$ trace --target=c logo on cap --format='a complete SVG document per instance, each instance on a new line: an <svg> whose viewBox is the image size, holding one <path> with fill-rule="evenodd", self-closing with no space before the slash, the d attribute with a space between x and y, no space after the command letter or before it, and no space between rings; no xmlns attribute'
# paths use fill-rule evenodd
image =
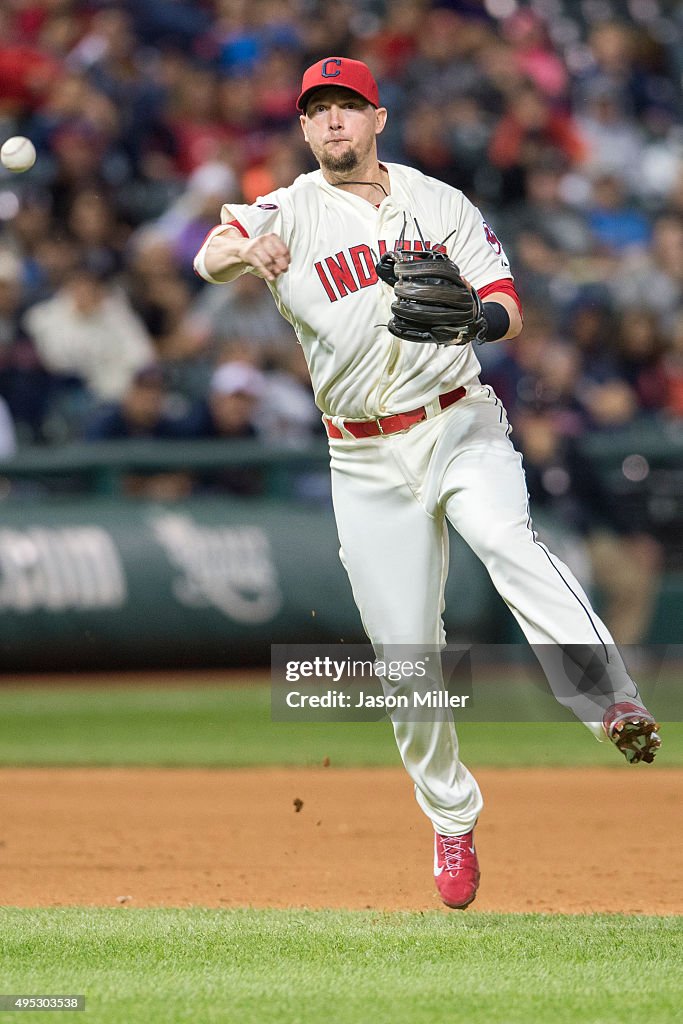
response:
<svg viewBox="0 0 683 1024"><path fill-rule="evenodd" d="M339 77L340 73L341 63L342 63L341 59L333 58L325 61L322 66L321 73L322 77L329 78ZM328 71L328 65L336 65L336 70L332 71Z"/></svg>

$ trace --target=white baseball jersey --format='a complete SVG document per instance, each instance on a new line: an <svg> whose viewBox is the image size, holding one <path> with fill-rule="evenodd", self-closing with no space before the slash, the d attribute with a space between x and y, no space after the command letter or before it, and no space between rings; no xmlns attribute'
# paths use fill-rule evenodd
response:
<svg viewBox="0 0 683 1024"><path fill-rule="evenodd" d="M376 207L350 192L328 184L320 171L299 177L291 187L278 190L249 206L223 206L222 224L236 221L247 236L275 233L288 245L292 258L288 271L268 285L282 314L292 324L306 353L318 405L327 415L341 419L370 419L426 406L440 394L464 385L467 393L443 411L433 402L434 413L407 430L358 439L350 432L329 438L332 495L343 560L366 631L377 653L442 645L444 586L449 567L447 519L481 561L530 642L540 650L578 644L608 654L617 701L639 699L609 633L569 569L536 540L529 514L526 483L519 454L512 445L505 411L491 389L478 383L479 364L473 348L404 342L387 332L393 288L378 280L374 265L379 256L405 237L407 248L437 247L453 232L446 251L483 297L495 290L513 293L509 265L498 240L472 204L457 190L407 167L390 164L391 194ZM441 836L463 836L472 830L482 809L481 793L473 777L460 760L457 736L451 716L417 717L391 716L401 758L415 784L417 800ZM584 711L586 695L579 688L575 698L559 692L558 698L601 736L601 726ZM430 686L443 687L439 658L430 661ZM218 226L198 254L194 267L208 280L203 252Z"/></svg>
<svg viewBox="0 0 683 1024"><path fill-rule="evenodd" d="M236 220L249 238L274 233L288 246L292 260L287 272L268 284L280 312L292 325L303 348L309 366L316 402L325 414L352 419L368 419L413 409L456 387L476 382L480 366L471 345L452 347L401 341L387 332L393 288L378 279L374 264L381 254L396 248L402 236L404 248L419 252L423 246L447 252L477 290L511 276L509 264L500 243L475 206L459 191L404 165L387 164L392 192L377 207L347 190L328 184L320 170L298 177L292 185L259 198L254 205L224 205L221 212L222 226ZM195 260L195 269L205 280L214 281L205 269L204 252L220 226L210 233ZM450 235L445 248L439 244Z"/></svg>

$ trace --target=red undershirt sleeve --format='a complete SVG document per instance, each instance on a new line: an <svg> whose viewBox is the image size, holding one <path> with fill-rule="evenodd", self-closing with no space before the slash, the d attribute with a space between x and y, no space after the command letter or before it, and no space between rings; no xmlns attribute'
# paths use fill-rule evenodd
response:
<svg viewBox="0 0 683 1024"><path fill-rule="evenodd" d="M228 222L225 226L231 226L236 228L240 232L243 237L248 238L249 234L238 220L234 219Z"/></svg>
<svg viewBox="0 0 683 1024"><path fill-rule="evenodd" d="M516 291L513 281L509 278L505 278L488 284L477 290L480 297L483 301L490 295L497 292L506 294L514 300L522 317L523 313L521 301Z"/></svg>

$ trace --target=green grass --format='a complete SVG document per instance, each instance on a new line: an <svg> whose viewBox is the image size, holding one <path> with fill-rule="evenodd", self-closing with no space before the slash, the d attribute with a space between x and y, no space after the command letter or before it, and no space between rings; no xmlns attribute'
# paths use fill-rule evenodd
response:
<svg viewBox="0 0 683 1024"><path fill-rule="evenodd" d="M163 765L184 766L315 765L328 756L335 766L399 764L391 728L386 720L373 723L282 723L270 721L269 688L262 686L198 686L194 689L153 687L73 688L17 688L0 690L0 765ZM581 723L573 722L461 723L458 728L464 761L474 766L559 765L621 765L609 743L598 744ZM683 765L683 723L670 723L665 726L665 747L653 768Z"/></svg>
<svg viewBox="0 0 683 1024"><path fill-rule="evenodd" d="M38 1012L0 1013L0 1024L72 1020L97 1024L402 1024L620 1024L626 1019L668 1024L678 1019L683 1001L683 917L654 917L406 913L138 909L116 908L0 909L0 992L10 994L85 994L88 1008L84 1014ZM142 686L0 688L0 765L319 765L326 756L335 765L399 765L390 724L272 723L267 686L204 686L200 676L194 689ZM598 744L579 723L532 723L466 723L459 726L463 756L470 765L623 765L609 744ZM683 765L683 724L666 724L664 752L652 768Z"/></svg>
<svg viewBox="0 0 683 1024"><path fill-rule="evenodd" d="M683 999L683 918L475 914L272 911L72 909L1 910L0 968L4 993L86 995L85 1014L0 1013L0 1021L36 1024L52 1019L115 1024L212 1024L369 1024L616 1024L628 1020L668 1024L678 1019Z"/></svg>

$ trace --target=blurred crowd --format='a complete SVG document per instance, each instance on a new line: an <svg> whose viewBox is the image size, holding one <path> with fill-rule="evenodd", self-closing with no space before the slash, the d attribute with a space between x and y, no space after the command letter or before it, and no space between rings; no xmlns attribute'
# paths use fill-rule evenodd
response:
<svg viewBox="0 0 683 1024"><path fill-rule="evenodd" d="M625 426L640 416L683 417L683 104L683 8L673 0L452 0L128 0L5 0L0 11L0 139L24 133L37 144L38 163L25 175L0 174L0 453L26 443L54 443L76 438L248 436L297 444L321 431L305 368L290 326L277 314L264 283L248 274L227 289L204 285L192 272L192 258L224 201L250 201L312 168L294 107L303 67L327 54L347 54L370 63L390 114L379 152L388 161L406 162L465 191L479 205L506 246L525 307L525 331L514 344L481 348L484 377L498 389L515 422L550 407L563 438Z"/></svg>

